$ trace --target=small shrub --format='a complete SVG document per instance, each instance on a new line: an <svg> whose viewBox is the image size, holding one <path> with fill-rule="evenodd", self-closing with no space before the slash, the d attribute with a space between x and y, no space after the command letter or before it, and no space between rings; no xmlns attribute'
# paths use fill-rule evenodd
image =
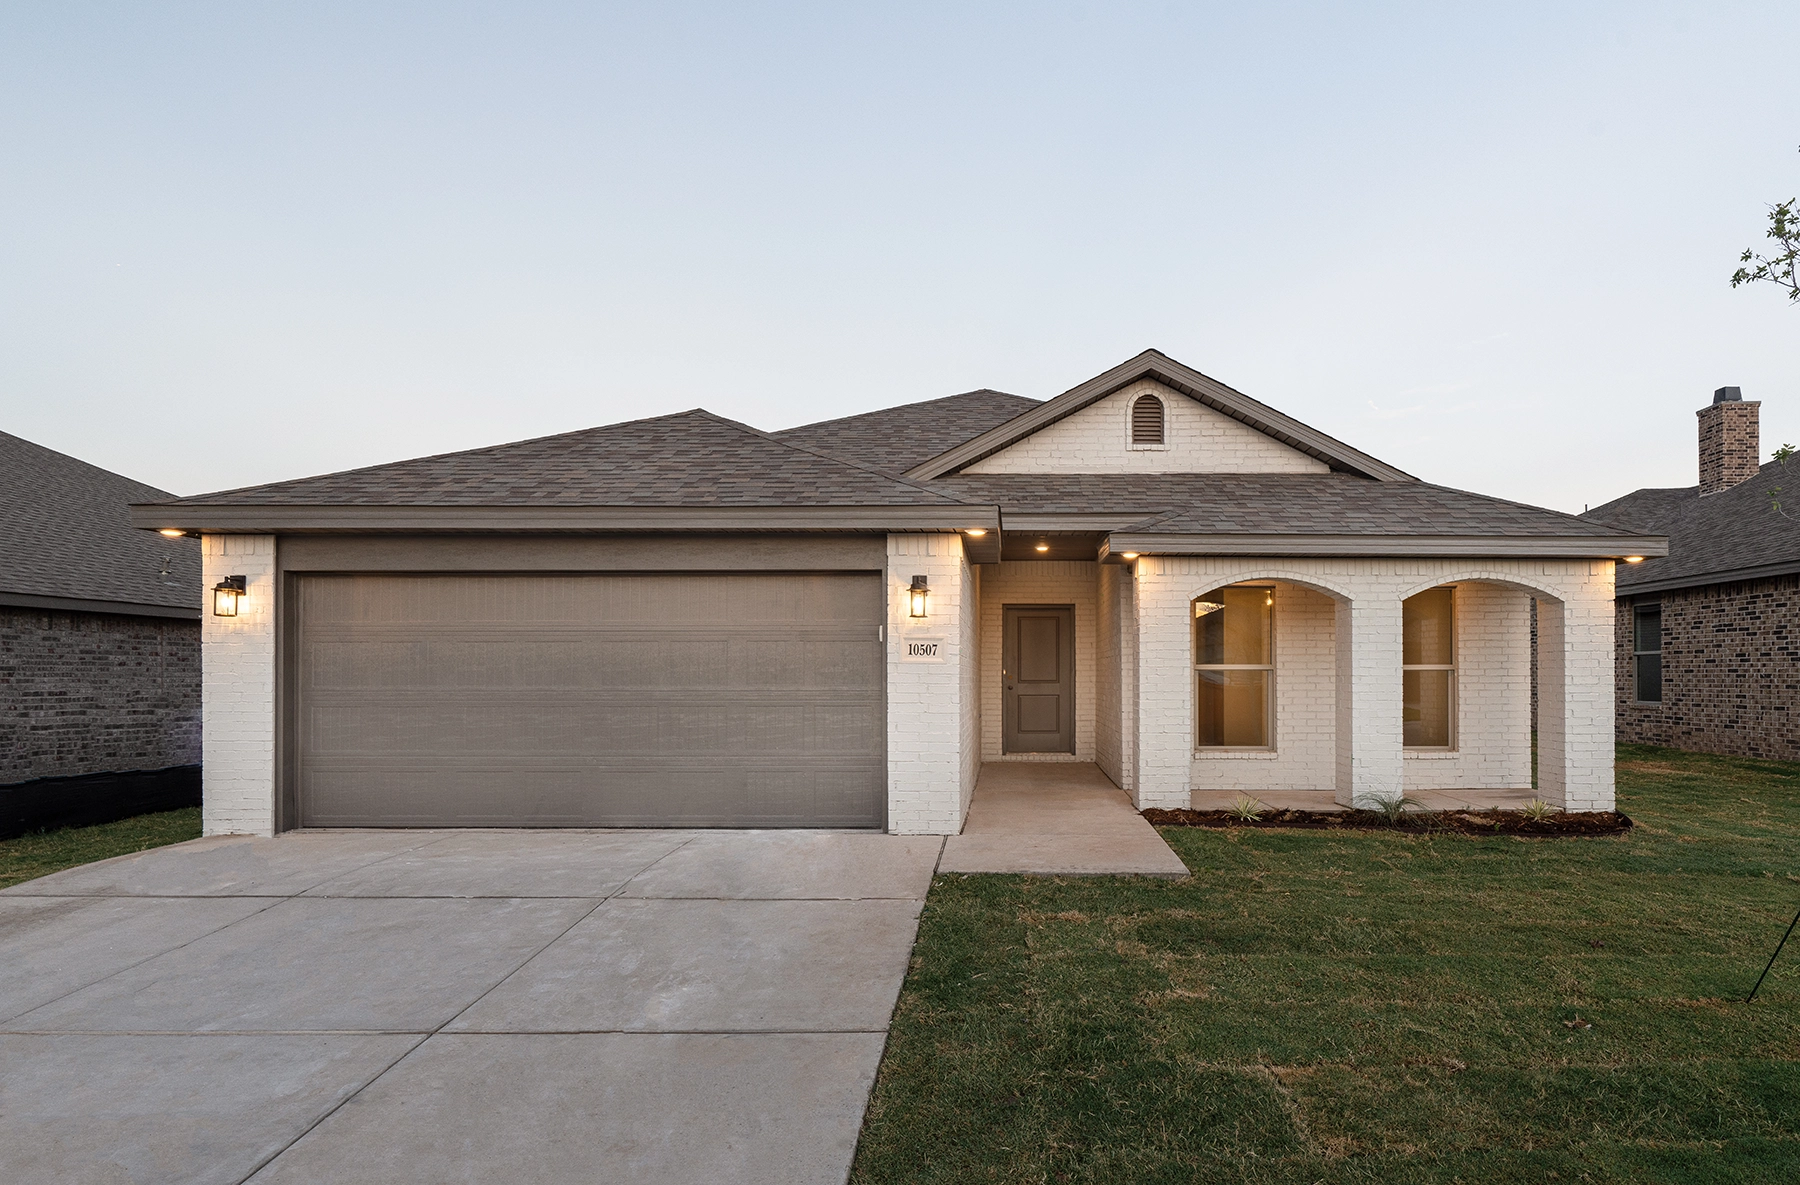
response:
<svg viewBox="0 0 1800 1185"><path fill-rule="evenodd" d="M1260 820L1262 813L1261 804L1256 800L1246 795L1241 794L1236 797L1231 805L1227 810L1227 814L1234 819L1245 822L1255 822Z"/></svg>
<svg viewBox="0 0 1800 1185"><path fill-rule="evenodd" d="M1533 821L1543 821L1558 813L1558 809L1540 797L1534 797L1521 808L1521 812L1524 817Z"/></svg>
<svg viewBox="0 0 1800 1185"><path fill-rule="evenodd" d="M1408 821L1408 812L1412 809L1423 809L1423 804L1407 795L1393 795L1385 797L1377 797L1373 799L1373 810L1384 817L1389 824L1402 825Z"/></svg>

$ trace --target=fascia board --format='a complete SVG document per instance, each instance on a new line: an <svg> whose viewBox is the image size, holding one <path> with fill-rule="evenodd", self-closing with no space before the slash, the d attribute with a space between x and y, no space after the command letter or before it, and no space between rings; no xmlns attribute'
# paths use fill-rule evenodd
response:
<svg viewBox="0 0 1800 1185"><path fill-rule="evenodd" d="M199 620L201 613L199 608L145 603L51 596L8 592L0 592L0 606L8 607L110 614L111 615Z"/></svg>
<svg viewBox="0 0 1800 1185"><path fill-rule="evenodd" d="M930 480L963 469L1141 379L1153 379L1336 468L1382 481L1414 481L1418 479L1153 350L1144 353L904 473L907 478Z"/></svg>
<svg viewBox="0 0 1800 1185"><path fill-rule="evenodd" d="M1627 555L1662 556L1669 552L1665 536L1595 536L1573 537L1365 535L1223 535L1134 533L1122 532L1110 535L1101 546L1100 559L1126 552L1150 555L1386 557L1621 558Z"/></svg>
<svg viewBox="0 0 1800 1185"><path fill-rule="evenodd" d="M142 504L130 507L132 525L145 530L176 529L208 533L275 533L367 531L563 531L702 530L957 531L979 527L996 534L1001 526L999 507L985 505L730 507L287 506Z"/></svg>
<svg viewBox="0 0 1800 1185"><path fill-rule="evenodd" d="M1616 585L1617 597L1623 597L1771 578L1776 576L1800 574L1800 560L1767 565L1671 577ZM1635 552L1631 554L1649 554Z"/></svg>

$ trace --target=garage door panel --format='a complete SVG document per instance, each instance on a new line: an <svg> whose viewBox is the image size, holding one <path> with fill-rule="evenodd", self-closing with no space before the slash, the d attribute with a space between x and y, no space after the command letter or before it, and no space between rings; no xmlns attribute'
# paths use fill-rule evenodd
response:
<svg viewBox="0 0 1800 1185"><path fill-rule="evenodd" d="M296 787L302 825L555 825L880 826L884 816L882 582L877 574L819 574L466 576L340 575L297 577Z"/></svg>

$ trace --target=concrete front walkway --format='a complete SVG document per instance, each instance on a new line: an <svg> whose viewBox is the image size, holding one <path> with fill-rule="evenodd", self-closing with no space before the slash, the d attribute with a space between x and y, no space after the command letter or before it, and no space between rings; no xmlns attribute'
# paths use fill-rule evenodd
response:
<svg viewBox="0 0 1800 1185"><path fill-rule="evenodd" d="M201 840L59 873L0 893L0 1180L7 1182L564 1182L844 1182L942 840L824 832L365 831Z"/></svg>
<svg viewBox="0 0 1800 1185"><path fill-rule="evenodd" d="M939 871L1080 875L1134 874L1179 877L1190 874L1182 861L1133 807L1128 797L1090 762L990 762L983 765L963 833L947 838Z"/></svg>

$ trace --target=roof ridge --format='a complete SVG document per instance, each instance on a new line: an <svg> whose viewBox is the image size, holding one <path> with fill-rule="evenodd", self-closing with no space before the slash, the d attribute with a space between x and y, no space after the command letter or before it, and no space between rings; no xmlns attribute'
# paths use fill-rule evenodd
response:
<svg viewBox="0 0 1800 1185"><path fill-rule="evenodd" d="M777 430L777 434L840 424L853 420L914 407L977 395L989 394L1024 400L1036 405L1044 401L991 388L982 388L923 400L916 400L818 421L812 421Z"/></svg>
<svg viewBox="0 0 1800 1185"><path fill-rule="evenodd" d="M697 407L694 412L718 422L780 446L885 479L895 484L915 489L953 505L968 505L975 504L920 482L884 471L869 465L810 447L781 439L772 433Z"/></svg>

